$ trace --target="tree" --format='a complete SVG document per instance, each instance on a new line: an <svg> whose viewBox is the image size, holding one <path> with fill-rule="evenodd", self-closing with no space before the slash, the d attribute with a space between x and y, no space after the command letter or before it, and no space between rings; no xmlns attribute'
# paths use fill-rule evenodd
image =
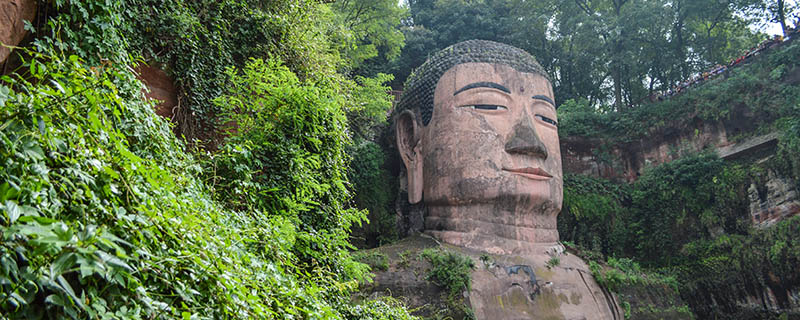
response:
<svg viewBox="0 0 800 320"><path fill-rule="evenodd" d="M536 57L552 78L555 92L560 101L585 98L595 106L612 104L614 110L624 110L636 106L645 99L719 63L724 63L757 43L760 36L747 29L753 15L741 14L757 6L760 0L577 0L567 1L545 0L538 1L508 0L409 0L410 17L404 29L408 45L391 69L396 76L395 85L403 82L411 69L420 65L432 53L456 42L471 39L483 39L507 43L527 51Z"/></svg>
<svg viewBox="0 0 800 320"><path fill-rule="evenodd" d="M349 62L349 66L354 69L360 67L364 61L377 57L393 60L399 55L405 43L405 38L399 27L407 15L407 8L401 7L396 0L342 0L329 4L335 13L336 25L340 27L339 32L343 55Z"/></svg>
<svg viewBox="0 0 800 320"><path fill-rule="evenodd" d="M776 0L772 1L768 1L767 7L767 11L770 15L770 21L779 23L781 26L783 35L786 36L788 35L788 30L787 26L786 21L789 16L795 16L797 19L796 13L798 10L798 4L789 2L785 0Z"/></svg>

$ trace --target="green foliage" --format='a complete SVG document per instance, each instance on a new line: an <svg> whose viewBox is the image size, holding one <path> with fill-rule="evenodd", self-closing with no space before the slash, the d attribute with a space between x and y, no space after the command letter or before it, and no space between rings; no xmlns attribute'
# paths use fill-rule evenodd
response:
<svg viewBox="0 0 800 320"><path fill-rule="evenodd" d="M624 319L630 319L631 317L631 307L630 303L626 301L622 301L620 304L624 311Z"/></svg>
<svg viewBox="0 0 800 320"><path fill-rule="evenodd" d="M564 211L559 219L559 233L566 238L575 235L561 230L582 230L579 245L591 248L593 243L584 239L599 239L599 243L610 243L601 253L610 256L607 268L591 261L589 266L599 283L613 290L639 285L664 285L677 290L699 318L738 318L745 312L767 312L744 309L735 302L752 294L752 290L769 287L796 288L800 283L796 267L800 252L796 236L800 219L793 218L766 229L750 229L746 188L767 166L779 169L798 158L797 153L786 152L794 138L787 138L779 144L780 155L766 163L747 166L724 162L713 155L703 154L688 156L648 170L631 186L618 186L622 191L609 192L614 183L585 177L565 177ZM598 215L601 219L577 219L575 211L589 216ZM611 203L619 209L604 209L604 203ZM612 211L616 215L601 215ZM686 313L681 308L672 311ZM640 268L639 263L652 269ZM792 123L793 116L785 123Z"/></svg>
<svg viewBox="0 0 800 320"><path fill-rule="evenodd" d="M232 131L218 153L213 155L207 165L207 172L214 172L212 188L226 190L221 198L235 208L254 208L299 222L305 231L314 232L341 228L345 230L362 219L361 212L341 210L348 199L345 170L346 164L345 146L350 142L345 132L346 122L341 98L334 90L315 84L308 80L301 82L294 73L276 61L253 60L240 71L232 68L227 71L229 78L224 95L217 98L214 103L224 112Z"/></svg>
<svg viewBox="0 0 800 320"><path fill-rule="evenodd" d="M189 138L212 139L218 126L222 124L217 116L221 111L213 101L222 94L228 79L226 71L229 67L243 68L250 58L279 60L300 78L335 83L346 80L335 71L346 64L335 49L339 46L328 37L337 26L330 23L332 14L328 6L313 0L280 0L267 2L252 0L203 0L199 1L161 0L128 0L126 10L132 18L127 21L131 26L130 37L133 48L144 55L149 61L159 63L174 79L179 90L180 108L176 109L175 120L178 124L178 131Z"/></svg>
<svg viewBox="0 0 800 320"><path fill-rule="evenodd" d="M328 5L314 0L284 0L264 2L252 0L199 1L157 0L130 0L125 12L136 18L130 20L131 38L134 49L143 51L148 60L162 64L178 85L182 106L176 110L179 131L190 138L212 139L214 131L221 124L217 115L221 111L212 101L222 93L227 77L225 73L227 67L244 67L249 58L278 59L302 80L310 79L316 82L326 82L352 99L347 100L357 109L364 108L362 101L377 101L376 97L368 95L336 71L355 68L363 61L378 55L379 50L387 58L395 57L403 45L403 35L395 27L404 16L405 10L391 1L339 1ZM356 81L366 88L374 88L365 77ZM378 85L388 81L386 75L377 74Z"/></svg>
<svg viewBox="0 0 800 320"><path fill-rule="evenodd" d="M342 55L348 60L351 67L358 68L367 60L378 57L388 60L393 60L399 55L404 44L405 38L399 28L401 21L407 17L407 8L402 7L396 0L344 0L335 2L331 5L340 28L337 36L343 38L337 41L342 44Z"/></svg>
<svg viewBox="0 0 800 320"><path fill-rule="evenodd" d="M279 204L256 203L246 207L247 211L229 210L215 202L197 176L201 167L183 153L166 125L140 97L140 84L128 69L86 67L78 57L38 56L29 62L33 83L16 77L3 79L15 90L4 86L3 126L2 217L2 309L4 314L28 318L68 316L73 317L172 318L185 316L216 318L282 317L288 315L334 317L349 304L346 299L336 298L355 288L355 279L363 272L344 250L346 221L355 219L335 210L323 215L324 209L313 207L305 196L291 194ZM283 211L260 211L264 208L279 207L289 202L297 206L285 206Z"/></svg>
<svg viewBox="0 0 800 320"><path fill-rule="evenodd" d="M427 260L431 263L432 267L428 273L427 278L438 285L447 289L451 298L458 296L464 291L469 291L471 288L471 272L474 267L474 263L470 258L451 251L430 248L424 250L420 253L419 257Z"/></svg>
<svg viewBox="0 0 800 320"><path fill-rule="evenodd" d="M736 164L725 164L717 156L709 154L699 154L689 156L646 170L636 182L630 185L579 175L565 174L563 210L559 218L558 225L561 238L593 252L609 256L635 256L648 266L662 266L680 263L681 255L675 254L687 243L723 232L742 234L746 232L747 204L746 188L749 177L746 169Z"/></svg>
<svg viewBox="0 0 800 320"><path fill-rule="evenodd" d="M778 172L788 177L792 177L797 183L796 187L800 190L800 117L788 117L778 120L778 126L782 134L779 140L778 149L770 164ZM794 106L796 114L800 114L800 102Z"/></svg>
<svg viewBox="0 0 800 320"><path fill-rule="evenodd" d="M412 253L410 249L408 249L401 252L398 255L399 259L398 266L402 268L406 268L410 265Z"/></svg>
<svg viewBox="0 0 800 320"><path fill-rule="evenodd" d="M597 179L569 173L564 175L564 195L563 208L558 220L559 233L562 241L567 241L594 252L608 255L620 249L618 244L623 243L624 232L627 227L624 223L627 208L625 207L630 201L630 186L601 179Z"/></svg>
<svg viewBox="0 0 800 320"><path fill-rule="evenodd" d="M701 154L693 157L686 157L660 166L647 171L635 182L632 197L633 206L631 223L634 227L628 239L634 242L628 244L637 256L652 264L660 265L676 263L672 259L677 258L674 254L685 244L695 239L708 237L716 226L731 232L741 233L737 220L745 217L747 208L744 170L738 166L724 167L722 161L717 156Z"/></svg>
<svg viewBox="0 0 800 320"><path fill-rule="evenodd" d="M350 306L347 309L346 319L375 320L419 320L419 318L411 315L404 311L402 303L391 297L382 297L374 300L368 300L361 304Z"/></svg>
<svg viewBox="0 0 800 320"><path fill-rule="evenodd" d="M396 216L394 212L394 202L397 194L396 185L392 183L394 179L384 167L387 156L381 147L373 142L361 140L353 146L350 153L353 157L348 174L354 190L354 202L356 207L368 210L369 214L369 222L364 227L364 236L368 246L374 247L391 242L397 239Z"/></svg>
<svg viewBox="0 0 800 320"><path fill-rule="evenodd" d="M389 267L388 261L388 257L384 254L378 251L362 251L354 254L354 259L359 261L369 266L374 270L387 271Z"/></svg>
<svg viewBox="0 0 800 320"><path fill-rule="evenodd" d="M588 100L583 99L577 100L570 99L564 102L560 105L558 110L559 124L559 137L568 137L577 136L590 137L594 136L598 133L597 129L608 126L608 118L591 106Z"/></svg>
<svg viewBox="0 0 800 320"><path fill-rule="evenodd" d="M670 128L681 128L690 126L692 121L700 120L707 122L728 121L740 113L749 113L760 114L751 127L768 126L777 119L797 114L797 106L800 102L800 91L797 83L791 81L790 74L799 66L797 62L800 57L800 42L794 41L781 47L772 49L752 59L749 64L730 69L724 75L692 88L687 92L672 97L664 101L646 104L623 112L602 112L603 108L598 109L593 113L581 104L571 100L567 110L560 111L560 137L587 136L604 139L608 142L629 142L660 134Z"/></svg>
<svg viewBox="0 0 800 320"><path fill-rule="evenodd" d="M552 257L546 263L546 265L548 268L552 268L560 265L560 259L557 257Z"/></svg>
<svg viewBox="0 0 800 320"><path fill-rule="evenodd" d="M179 17L158 32L166 37L185 31L173 43L164 38L160 45L182 47L188 60L206 54L213 59L221 51L200 52L220 42L210 40L192 19L212 19L232 27L259 28L258 21L237 20L220 13L215 3L199 2L134 7L141 2L56 1L48 23L37 31L36 50L25 50L23 67L0 79L0 246L0 313L9 318L198 319L240 318L289 319L413 319L396 301L382 300L353 305L348 296L369 273L366 266L351 259L346 235L351 225L363 220L364 212L347 208L346 148L349 142L345 109L350 103L336 85L337 74L328 79L324 64L306 68L309 74L301 78L278 61L290 61L293 66L319 62L311 58L305 60L296 46L328 46L328 42L304 44L274 36L272 46L287 48L288 59L252 60L244 66L250 47L241 47L241 69L228 61L193 60L185 70L224 71L219 93L197 94L197 101L216 101L215 110L227 113L225 146L196 160L142 96L143 87L134 74L125 32L140 19L150 19L139 10L156 10L152 17ZM309 8L294 2L253 3L250 9L225 1L226 10L253 12L274 23L286 23L293 17L285 12ZM210 9L196 15L185 7ZM202 72L187 72L187 77L202 78ZM266 45L253 35L253 45Z"/></svg>
<svg viewBox="0 0 800 320"><path fill-rule="evenodd" d="M677 291L680 286L675 276L662 274L653 272L645 272L638 263L630 259L625 258L617 259L612 257L607 260L607 264L606 268L594 261L589 261L590 270L597 281L604 287L616 292L619 292L622 287L639 285L646 286L667 286Z"/></svg>
<svg viewBox="0 0 800 320"><path fill-rule="evenodd" d="M377 131L387 125L387 116L392 106L393 96L387 93L392 89L384 84L393 80L393 75L379 74L374 78L367 78L360 76L356 76L356 81L358 85L354 86L348 97L354 101L347 110L348 119L353 136L358 139L371 140L375 138Z"/></svg>
<svg viewBox="0 0 800 320"><path fill-rule="evenodd" d="M419 252L418 259L425 259L431 264L431 268L427 273L426 279L443 288L446 289L446 307L435 311L428 319L451 319L455 318L468 319L476 319L473 310L467 306L468 302L464 298L463 293L471 290L471 272L475 267L474 262L468 257L452 251L447 250L443 248L428 248Z"/></svg>
<svg viewBox="0 0 800 320"><path fill-rule="evenodd" d="M55 0L40 4L39 11L51 14L41 25L32 25L25 27L38 36L33 41L33 46L43 53L55 49L62 52L71 52L92 65L96 65L103 61L120 61L128 58L126 50L129 46L128 39L122 34L132 31L129 19L133 12L126 1L91 1L69 0Z"/></svg>
<svg viewBox="0 0 800 320"><path fill-rule="evenodd" d="M692 308L701 317L735 318L739 312L747 311L735 303L736 299L741 299L749 294L748 290L743 284L757 289L770 287L795 288L800 284L800 276L797 272L797 265L800 261L800 241L796 236L800 230L800 217L794 217L763 230L753 230L747 235L726 235L713 239L696 241L686 246L684 250L689 262L675 269L681 279L681 290Z"/></svg>
<svg viewBox="0 0 800 320"><path fill-rule="evenodd" d="M374 141L380 137L379 133L388 127L387 116L392 106L392 96L387 93L391 90L384 84L392 79L391 75L379 74L374 78L368 78L356 76L357 85L352 88L347 96L348 100L352 101L347 110L347 116L350 129L354 142L347 151L352 160L348 172L349 179L352 184L354 205L358 208L368 210L369 214L369 221L363 229L354 231L356 236L363 236L367 247L373 247L396 240L397 236L396 222L394 211L394 204L397 192L395 184L390 182L394 179L386 169L387 154L385 150Z"/></svg>

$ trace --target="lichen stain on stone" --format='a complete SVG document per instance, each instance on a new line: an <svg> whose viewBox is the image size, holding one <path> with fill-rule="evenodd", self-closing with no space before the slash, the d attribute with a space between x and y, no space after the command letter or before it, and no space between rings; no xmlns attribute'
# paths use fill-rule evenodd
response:
<svg viewBox="0 0 800 320"><path fill-rule="evenodd" d="M560 293L558 296L559 300L561 300L562 303L570 303L569 299L564 293Z"/></svg>
<svg viewBox="0 0 800 320"><path fill-rule="evenodd" d="M548 290L544 293L537 296L535 301L532 301L523 289L519 287L514 287L502 294L496 297L498 305L502 311L507 308L516 312L521 312L531 319L553 319L551 320L566 319L560 311L561 300L569 300L565 295L556 296L552 290Z"/></svg>
<svg viewBox="0 0 800 320"><path fill-rule="evenodd" d="M539 280L548 281L552 280L553 277L555 273L554 271L548 268L544 268L538 267L534 270L536 275Z"/></svg>
<svg viewBox="0 0 800 320"><path fill-rule="evenodd" d="M570 297L571 304L578 305L581 303L582 295L577 293L578 292L573 292Z"/></svg>
<svg viewBox="0 0 800 320"><path fill-rule="evenodd" d="M560 311L560 307L561 303L557 297L552 290L546 289L537 297L536 302L534 306L534 312L530 315L536 317L536 319L545 319L550 320L565 319L564 315Z"/></svg>
<svg viewBox="0 0 800 320"><path fill-rule="evenodd" d="M508 301L510 306L515 309L523 309L528 303L528 299L525 294L521 288L513 288L509 293L508 297L509 301Z"/></svg>

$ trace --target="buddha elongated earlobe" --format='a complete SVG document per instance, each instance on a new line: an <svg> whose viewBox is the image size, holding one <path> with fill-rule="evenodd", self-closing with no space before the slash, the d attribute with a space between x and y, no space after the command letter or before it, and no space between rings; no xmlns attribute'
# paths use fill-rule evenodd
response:
<svg viewBox="0 0 800 320"><path fill-rule="evenodd" d="M423 179L422 146L420 142L419 135L420 131L416 119L415 114L409 110L404 110L398 117L396 121L396 137L398 149L404 164L407 170L409 202L413 204L422 201Z"/></svg>

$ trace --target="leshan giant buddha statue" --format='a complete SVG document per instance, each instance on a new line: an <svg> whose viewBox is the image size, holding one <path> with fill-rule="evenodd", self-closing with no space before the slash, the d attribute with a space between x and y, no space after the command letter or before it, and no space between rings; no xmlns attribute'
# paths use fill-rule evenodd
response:
<svg viewBox="0 0 800 320"><path fill-rule="evenodd" d="M426 233L443 242L468 251L494 255L493 268L479 268L472 273L473 288L469 294L469 301L478 319L614 319L620 316L614 296L597 285L584 262L572 255L567 255L558 241L557 216L562 206L562 170L558 134L558 123L552 86L546 73L532 56L520 49L491 41L472 40L456 44L437 53L411 75L395 112L396 144L407 171L409 203L423 202L427 209L424 226Z"/></svg>

